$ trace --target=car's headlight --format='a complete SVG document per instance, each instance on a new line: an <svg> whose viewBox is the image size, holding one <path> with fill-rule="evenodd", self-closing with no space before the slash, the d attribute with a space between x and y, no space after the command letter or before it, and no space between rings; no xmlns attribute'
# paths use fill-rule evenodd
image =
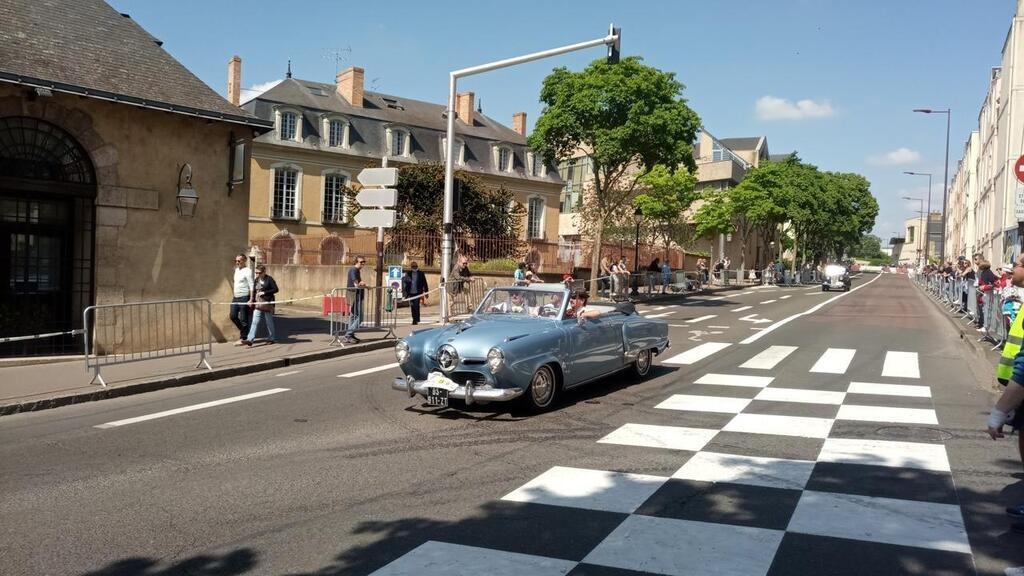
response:
<svg viewBox="0 0 1024 576"><path fill-rule="evenodd" d="M397 340L395 347L395 351L396 357L399 363L403 364L409 360L410 356L410 352L409 345L403 340Z"/></svg>
<svg viewBox="0 0 1024 576"><path fill-rule="evenodd" d="M500 349L495 347L489 350L487 356L487 363L492 374L496 373L504 367L505 361L504 355Z"/></svg>

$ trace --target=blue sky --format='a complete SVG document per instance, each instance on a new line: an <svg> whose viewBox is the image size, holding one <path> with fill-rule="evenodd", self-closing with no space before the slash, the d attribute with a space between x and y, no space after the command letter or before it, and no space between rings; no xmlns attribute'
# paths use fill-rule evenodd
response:
<svg viewBox="0 0 1024 576"><path fill-rule="evenodd" d="M903 170L935 173L931 207L941 210L945 117L911 113L916 107L951 108L950 178L970 130L975 130L991 67L1000 65L1000 52L1015 10L1014 0L750 0L687 2L602 1L430 2L397 0L377 2L251 0L247 2L108 0L116 9L128 13L164 43L164 48L220 93L226 90L226 63L233 54L242 56L244 88L283 78L289 57L296 77L333 83L335 64L330 53L342 54L341 68L356 65L365 68L367 89L440 103L445 101L449 70L604 36L610 21L623 28L623 55L641 55L649 65L673 72L687 86L683 94L709 131L719 137L767 136L771 153L797 151L802 159L827 170L858 172L869 178L881 208L874 232L884 238L902 229L902 221L915 215L919 203L899 199L927 194L927 179L902 175ZM474 90L487 115L511 125L512 113L526 110L531 126L541 110L537 98L543 77L556 65L579 69L604 53L598 48L463 80L459 90Z"/></svg>

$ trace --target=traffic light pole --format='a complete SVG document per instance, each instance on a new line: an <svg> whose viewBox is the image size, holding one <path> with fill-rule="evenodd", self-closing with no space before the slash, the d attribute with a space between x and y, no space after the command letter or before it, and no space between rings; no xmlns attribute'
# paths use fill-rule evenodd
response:
<svg viewBox="0 0 1024 576"><path fill-rule="evenodd" d="M449 314L446 282L452 266L453 230L453 192L454 170L453 166L455 104L458 79L494 70L602 45L608 46L608 55L609 61L617 62L619 57L620 33L618 28L611 26L608 35L601 38L476 66L450 72L445 150L445 171L442 252L441 274L442 280L440 294L442 323L448 323Z"/></svg>

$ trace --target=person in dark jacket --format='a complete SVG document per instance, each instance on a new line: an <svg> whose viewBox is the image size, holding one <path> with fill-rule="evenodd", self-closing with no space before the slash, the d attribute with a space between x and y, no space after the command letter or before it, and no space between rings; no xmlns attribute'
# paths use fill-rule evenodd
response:
<svg viewBox="0 0 1024 576"><path fill-rule="evenodd" d="M253 298L249 304L255 308L252 322L247 339L242 342L247 346L251 346L256 337L261 321L266 320L268 335L267 344L274 344L276 340L274 321L275 295L279 289L274 279L266 273L266 268L262 263L255 267L256 275L254 279Z"/></svg>
<svg viewBox="0 0 1024 576"><path fill-rule="evenodd" d="M417 325L420 321L420 309L422 301L426 299L425 295L428 291L428 286L425 274L419 270L417 262L411 262L411 270L408 270L402 280L402 293L404 298L410 302L410 306L412 319L412 325Z"/></svg>

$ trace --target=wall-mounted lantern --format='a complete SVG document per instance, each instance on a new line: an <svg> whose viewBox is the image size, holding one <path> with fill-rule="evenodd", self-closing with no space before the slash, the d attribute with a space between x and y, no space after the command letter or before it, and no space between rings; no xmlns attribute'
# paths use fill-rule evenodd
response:
<svg viewBox="0 0 1024 576"><path fill-rule="evenodd" d="M198 200L198 195L191 182L192 176L192 167L186 162L179 171L178 182L177 209L180 216L190 218L194 216ZM182 177L184 173L184 185L182 185Z"/></svg>

